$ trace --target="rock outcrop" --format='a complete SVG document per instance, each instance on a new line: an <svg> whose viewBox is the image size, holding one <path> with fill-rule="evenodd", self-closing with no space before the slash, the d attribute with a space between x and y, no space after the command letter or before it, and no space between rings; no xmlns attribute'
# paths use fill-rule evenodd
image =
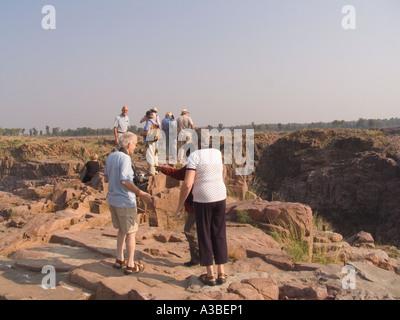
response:
<svg viewBox="0 0 400 320"><path fill-rule="evenodd" d="M277 229L288 229L293 228L299 239L303 239L307 242L309 250L309 255L311 258L311 253L313 249L313 224L312 211L310 207L299 203L279 202L276 201L270 202L258 199L259 200L246 200L232 203L227 206L227 214L229 214L233 220L237 221L240 215L243 215L249 217L249 222L255 223L259 228L267 232L273 231Z"/></svg>
<svg viewBox="0 0 400 320"><path fill-rule="evenodd" d="M0 257L0 297L4 299L79 299L188 300L256 300L299 299L311 300L342 299L400 299L400 276L393 272L360 261L348 262L353 267L356 287L350 290L342 288L346 274L340 265L324 265L313 263L281 263L290 260L280 246L267 235L255 227L228 222L227 233L229 248L229 262L225 265L228 278L225 284L213 287L205 286L197 277L204 272L204 267L196 266L189 268L182 266L189 258L188 244L181 231L166 232L157 227L141 226L137 234L137 251L136 258L144 263L146 271L136 276L125 276L122 271L111 268L115 258L116 242L116 230L109 224L88 228L80 226L74 230L63 228L60 223L58 230L53 230L48 242L18 249L7 257ZM43 266L53 265L57 276L54 290L45 289L41 286L44 275L41 273ZM85 222L76 221L77 226ZM65 218L75 218L67 214Z"/></svg>
<svg viewBox="0 0 400 320"><path fill-rule="evenodd" d="M391 243L397 246L400 242L400 181L399 168L400 152L398 147L400 140L400 130L341 130L304 130L292 133L279 139L274 143L268 146L263 150L262 159L256 168L253 187L257 188L257 193L266 199L275 199L306 204L333 223L335 229L347 237L361 230L365 230L384 243Z"/></svg>

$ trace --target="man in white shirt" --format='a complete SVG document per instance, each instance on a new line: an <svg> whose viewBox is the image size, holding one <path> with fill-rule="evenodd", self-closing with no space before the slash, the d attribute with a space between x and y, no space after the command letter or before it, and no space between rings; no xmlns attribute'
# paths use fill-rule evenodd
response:
<svg viewBox="0 0 400 320"><path fill-rule="evenodd" d="M123 106L122 111L122 113L115 118L114 125L114 130L115 142L118 147L119 145L119 140L120 136L127 132L128 132L130 124L129 118L127 114L129 110L127 106Z"/></svg>

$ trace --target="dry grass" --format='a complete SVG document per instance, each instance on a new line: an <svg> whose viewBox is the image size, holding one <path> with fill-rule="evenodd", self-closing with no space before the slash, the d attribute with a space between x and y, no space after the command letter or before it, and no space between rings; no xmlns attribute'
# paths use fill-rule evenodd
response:
<svg viewBox="0 0 400 320"><path fill-rule="evenodd" d="M104 164L108 155L116 149L113 136L79 137L28 137L24 136L22 137L0 137L0 159L6 157L22 162L31 161L39 161L45 159L74 160L81 160L85 162L89 160L94 153L98 154L100 162ZM139 140L133 159L137 159L142 158L143 146Z"/></svg>
<svg viewBox="0 0 400 320"><path fill-rule="evenodd" d="M277 242L282 244L285 250L294 262L309 261L309 245L305 238L304 230L298 231L293 221L288 217L289 224L282 221L275 223L276 225L274 229L270 234Z"/></svg>

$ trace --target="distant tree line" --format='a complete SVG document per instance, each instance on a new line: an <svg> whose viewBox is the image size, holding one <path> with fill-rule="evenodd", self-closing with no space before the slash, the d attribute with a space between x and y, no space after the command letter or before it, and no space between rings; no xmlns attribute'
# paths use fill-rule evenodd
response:
<svg viewBox="0 0 400 320"><path fill-rule="evenodd" d="M254 122L249 125L244 125L229 127L231 129L253 129L256 131L295 131L305 129L335 129L339 128L352 129L370 129L383 128L400 127L400 118L382 119L366 119L360 118L359 120L353 121L335 120L331 122L323 122L301 123L290 123L284 124L280 123L274 124L255 124Z"/></svg>
<svg viewBox="0 0 400 320"><path fill-rule="evenodd" d="M353 121L335 120L331 122L294 123L280 124L282 123L272 124L256 124L253 122L248 125L242 125L226 127L221 123L216 127L221 131L223 128L234 129L253 129L256 131L295 131L305 129L327 129L336 128L359 129L389 128L394 127L400 127L400 118L383 119L366 119L360 118L359 120ZM38 136L106 136L113 135L114 133L112 128L93 129L87 127L63 130L58 127L51 128L47 125L44 132L33 127L27 131L25 129L15 128L0 128L0 136L17 136L21 135ZM143 128L139 128L136 126L130 126L129 131L138 134L143 131ZM208 128L210 129L215 128L209 124Z"/></svg>
<svg viewBox="0 0 400 320"><path fill-rule="evenodd" d="M25 129L15 128L10 129L6 128L0 128L0 136L17 136L21 135L38 136L106 136L113 135L114 133L113 129L107 128L98 129L94 129L86 127L74 129L63 130L58 127L51 128L48 126L46 126L45 131L39 130L39 132L36 128L32 128L27 131ZM137 128L137 126L130 126L129 131L138 134L144 130L141 128Z"/></svg>

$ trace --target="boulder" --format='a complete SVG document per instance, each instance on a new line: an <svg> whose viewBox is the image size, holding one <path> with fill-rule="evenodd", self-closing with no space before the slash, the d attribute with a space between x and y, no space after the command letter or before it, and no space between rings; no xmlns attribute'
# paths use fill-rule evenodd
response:
<svg viewBox="0 0 400 320"><path fill-rule="evenodd" d="M243 283L251 285L258 293L262 295L264 300L278 300L279 296L279 288L278 286L272 279L268 278L254 278L250 279L246 279L241 281Z"/></svg>
<svg viewBox="0 0 400 320"><path fill-rule="evenodd" d="M8 224L8 227L17 228L22 228L22 227L26 222L26 220L21 217L17 217L12 219L11 220Z"/></svg>
<svg viewBox="0 0 400 320"><path fill-rule="evenodd" d="M281 289L281 295L283 299L287 298L292 299L318 300L324 300L328 298L328 294L326 286L322 285L314 284L308 284L298 281L292 281L283 285Z"/></svg>
<svg viewBox="0 0 400 320"><path fill-rule="evenodd" d="M165 189L161 192L154 196L155 198L154 205L150 205L146 204L139 199L138 203L138 207L140 212L144 212L148 215L149 221L149 226L155 226L160 227L167 230L172 229L177 229L182 228L185 222L185 218L179 219L176 215L177 203L179 199L180 192L180 188L173 188L169 189Z"/></svg>
<svg viewBox="0 0 400 320"><path fill-rule="evenodd" d="M255 200L246 200L237 202L227 205L227 214L230 214L234 221L238 211L247 212L252 221L256 223L258 222L281 226L283 225L287 227L293 225L298 233L304 233L304 237L310 237L313 231L312 216L312 211L310 207L306 205L298 203L281 202L275 201L271 202L257 199Z"/></svg>
<svg viewBox="0 0 400 320"><path fill-rule="evenodd" d="M234 282L229 285L229 286L227 290L229 293L233 293L239 295L242 299L247 300L264 300L264 296L257 291L259 290L256 289L251 285L247 283L240 282Z"/></svg>
<svg viewBox="0 0 400 320"><path fill-rule="evenodd" d="M375 245L374 240L371 234L363 231L361 231L351 236L346 240L350 245L355 247L370 248L375 248Z"/></svg>
<svg viewBox="0 0 400 320"><path fill-rule="evenodd" d="M167 176L163 174L156 174L158 175L150 176L149 178L147 191L152 195L156 195L160 193L166 189L166 186Z"/></svg>
<svg viewBox="0 0 400 320"><path fill-rule="evenodd" d="M107 199L105 198L96 198L92 201L89 201L90 211L91 213L102 214L106 213L110 213L109 204L108 206Z"/></svg>
<svg viewBox="0 0 400 320"><path fill-rule="evenodd" d="M64 210L67 206L69 201L76 197L77 192L76 190L71 188L65 189L56 189L56 187L51 197L51 201L55 203L57 210Z"/></svg>
<svg viewBox="0 0 400 320"><path fill-rule="evenodd" d="M390 271L394 271L393 267L391 264L390 259L388 255L385 251L378 249L369 249L361 247L349 247L344 249L343 248L343 252L346 262L350 261L357 262L363 262Z"/></svg>
<svg viewBox="0 0 400 320"><path fill-rule="evenodd" d="M253 223L261 224L263 229L269 232L277 229L290 229L297 234L298 238L307 242L309 250L309 255L311 258L313 243L313 233L312 212L311 208L307 205L296 203L281 202L275 201L271 202L257 199L255 200L246 200L233 203L227 205L227 214L229 214L234 222L239 213L240 214L246 213Z"/></svg>
<svg viewBox="0 0 400 320"><path fill-rule="evenodd" d="M322 243L335 243L340 242L343 240L343 236L341 234L330 231L326 231L314 230L314 234L313 238L314 244L315 242Z"/></svg>
<svg viewBox="0 0 400 320"><path fill-rule="evenodd" d="M247 258L259 257L268 263L275 266L280 269L289 270L293 267L293 262L288 255L283 249L281 244L277 243L273 238L259 229L245 224L227 223L227 233L228 255L231 259L240 260Z"/></svg>
<svg viewBox="0 0 400 320"><path fill-rule="evenodd" d="M107 185L104 180L104 173L99 171L96 174L91 180L88 184L94 189L100 191L108 190L107 189Z"/></svg>

